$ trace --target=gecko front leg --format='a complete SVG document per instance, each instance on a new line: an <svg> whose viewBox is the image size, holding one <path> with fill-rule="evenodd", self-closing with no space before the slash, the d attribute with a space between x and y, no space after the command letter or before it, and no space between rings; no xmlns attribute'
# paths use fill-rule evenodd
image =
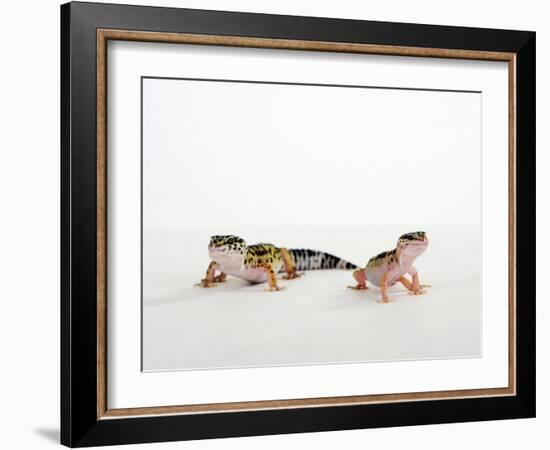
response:
<svg viewBox="0 0 550 450"><path fill-rule="evenodd" d="M407 279L403 276L398 280L400 282L409 290L411 294L416 295L420 295L425 293L425 290L422 288L427 288L432 286L425 284L420 284L419 279L418 272L412 265L408 272L412 275L412 282Z"/></svg>
<svg viewBox="0 0 550 450"><path fill-rule="evenodd" d="M281 287L277 285L277 282L275 273L271 264L263 264L258 267L260 267L267 272L268 281L268 286L265 291L277 291L285 289L285 287Z"/></svg>
<svg viewBox="0 0 550 450"><path fill-rule="evenodd" d="M357 286L348 286L348 288L356 290L368 290L367 283L367 281L366 268L364 269L358 269L354 271L352 275L357 282Z"/></svg>
<svg viewBox="0 0 550 450"><path fill-rule="evenodd" d="M284 265L284 269L286 273L282 278L285 279L292 279L299 278L305 274L297 272L296 267L287 249L282 247L279 249Z"/></svg>
<svg viewBox="0 0 550 450"><path fill-rule="evenodd" d="M412 292L413 290L413 286L412 282L408 280L405 276L401 276L398 280L407 290Z"/></svg>
<svg viewBox="0 0 550 450"><path fill-rule="evenodd" d="M201 279L200 283L197 283L195 286L207 288L216 287L216 283L225 281L226 277L226 274L222 272L217 276L215 276L215 271L220 269L220 265L213 260L209 265L206 273L205 278Z"/></svg>
<svg viewBox="0 0 550 450"><path fill-rule="evenodd" d="M420 295L425 293L426 292L423 288L428 288L432 286L425 284L420 284L419 281L418 273L413 274L413 287L412 291L414 295Z"/></svg>
<svg viewBox="0 0 550 450"><path fill-rule="evenodd" d="M388 303L390 300L387 294L388 287L387 284L388 275L389 271L386 271L383 276L380 284L382 296L381 303Z"/></svg>

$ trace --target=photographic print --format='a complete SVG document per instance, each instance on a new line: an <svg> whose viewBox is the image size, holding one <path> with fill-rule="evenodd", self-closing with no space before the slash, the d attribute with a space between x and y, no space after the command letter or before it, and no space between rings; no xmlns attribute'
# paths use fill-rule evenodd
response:
<svg viewBox="0 0 550 450"><path fill-rule="evenodd" d="M141 81L142 162L142 370L146 372L481 357L481 91L470 91L221 79L142 76Z"/></svg>

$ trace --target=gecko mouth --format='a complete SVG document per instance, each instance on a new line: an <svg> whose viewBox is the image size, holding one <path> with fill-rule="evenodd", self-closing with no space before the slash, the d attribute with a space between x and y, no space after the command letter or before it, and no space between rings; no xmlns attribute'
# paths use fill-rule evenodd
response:
<svg viewBox="0 0 550 450"><path fill-rule="evenodd" d="M222 247L209 247L209 252L211 255L222 256L222 255L227 256L236 256L240 255L240 252L230 249Z"/></svg>
<svg viewBox="0 0 550 450"><path fill-rule="evenodd" d="M410 241L406 244L406 247L411 248L422 248L427 246L429 242L428 238L426 237L425 236L422 240L418 240Z"/></svg>
<svg viewBox="0 0 550 450"><path fill-rule="evenodd" d="M228 249L227 248L219 247L209 247L209 252L216 253L224 253L228 251Z"/></svg>

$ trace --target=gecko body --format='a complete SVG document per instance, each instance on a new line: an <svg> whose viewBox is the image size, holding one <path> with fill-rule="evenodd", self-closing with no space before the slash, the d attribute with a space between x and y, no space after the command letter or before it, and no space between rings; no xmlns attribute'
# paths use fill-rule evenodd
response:
<svg viewBox="0 0 550 450"><path fill-rule="evenodd" d="M208 248L211 261L205 276L198 285L202 287L215 287L216 283L225 281L228 274L253 283L269 282L267 290L274 291L284 289L277 285L276 273L285 271L284 279L292 279L303 275L298 271L324 269L354 269L358 266L328 253L313 250L299 249L288 249L267 243L261 243L253 245L247 245L246 241L238 236L227 235L212 236Z"/></svg>
<svg viewBox="0 0 550 450"><path fill-rule="evenodd" d="M422 287L429 287L426 285L420 285L417 271L413 264L417 257L424 253L429 243L428 237L425 232L420 231L418 232L406 233L399 238L395 249L381 253L371 258L367 263L366 267L358 269L353 272L353 277L357 282L357 286L349 286L351 289L364 290L368 289L367 285L367 281L381 288L382 294L382 302L388 302L387 288L398 282L402 284L412 293L416 295L424 293ZM412 277L412 282L404 276L409 273Z"/></svg>

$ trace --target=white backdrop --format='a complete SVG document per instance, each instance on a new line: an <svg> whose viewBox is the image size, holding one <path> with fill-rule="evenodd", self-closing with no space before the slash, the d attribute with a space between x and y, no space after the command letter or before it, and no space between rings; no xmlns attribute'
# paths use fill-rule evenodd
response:
<svg viewBox="0 0 550 450"><path fill-rule="evenodd" d="M59 306L58 232L59 226L58 137L59 51L59 1L31 1L5 4L4 14L11 19L0 30L5 61L12 61L11 70L0 71L0 80L5 88L0 116L3 124L3 151L0 156L0 190L6 218L0 225L0 230L4 238L0 267L4 276L2 294L4 309L0 331L2 350L2 389L3 407L0 414L5 426L0 440L6 448L58 448ZM525 0L520 9L516 1L500 1L495 15L496 3L464 0L457 9L436 0L378 2L332 1L299 2L287 0L257 2L249 0L172 0L154 1L132 0L136 4L145 4L354 18L378 20L537 30L537 80L550 78L549 62L550 40L545 3L533 0ZM324 433L128 446L137 449L182 449L215 450L226 449L333 448L337 446L360 449L370 446L381 446L385 448L462 449L474 443L479 446L515 450L529 442L535 448L541 448L550 424L550 387L541 381L538 387L538 419L502 421ZM548 199L550 183L545 175L550 169L548 152L540 151L550 145L550 134L544 126L549 121L550 87L542 81L537 87L538 161L538 230L550 228ZM542 326L549 316L550 308L544 298L541 284L538 306L538 380L548 379L550 358L547 345L550 339L550 328ZM541 281L550 268L543 256L550 252L550 242L540 239L537 272ZM32 33L20 33L22 16Z"/></svg>
<svg viewBox="0 0 550 450"><path fill-rule="evenodd" d="M185 369L417 359L481 357L481 187L482 137L481 93L230 82L146 78L142 80L143 105L143 368L148 371ZM276 297L275 304L261 292L243 298L243 291L256 292L231 279L218 289L201 292L191 287L202 277L208 263L206 247L210 235L236 233L251 243L264 240L278 245L325 250L364 265L371 256L394 246L399 235L419 228L427 231L433 245L416 264L423 279L434 285L433 295L386 309L370 308L372 297L363 296L363 306L355 303L358 298L345 287L353 281L350 274L335 270L310 273ZM361 63L361 56L353 56L359 71L375 70ZM233 55L233 51L205 48L206 53ZM425 60L408 60L401 70L420 64ZM308 59L332 60L331 55L312 56ZM489 67L497 73L507 68ZM173 58L186 58L184 51ZM129 167L123 160L116 167ZM117 45L117 53L128 46Z"/></svg>
<svg viewBox="0 0 550 450"><path fill-rule="evenodd" d="M170 228L219 226L219 234L225 234L224 226L334 225L341 226L381 225L411 223L421 227L436 224L481 224L481 93L313 86L255 83L241 83L144 78L143 83L143 176L144 228ZM360 57L355 55L357 73L374 69L360 67ZM481 63L480 67L498 71L498 66ZM220 53L219 49L204 48L205 53ZM329 60L328 55L314 56L321 60ZM173 58L186 56L174 52ZM422 60L408 63L420 65Z"/></svg>

